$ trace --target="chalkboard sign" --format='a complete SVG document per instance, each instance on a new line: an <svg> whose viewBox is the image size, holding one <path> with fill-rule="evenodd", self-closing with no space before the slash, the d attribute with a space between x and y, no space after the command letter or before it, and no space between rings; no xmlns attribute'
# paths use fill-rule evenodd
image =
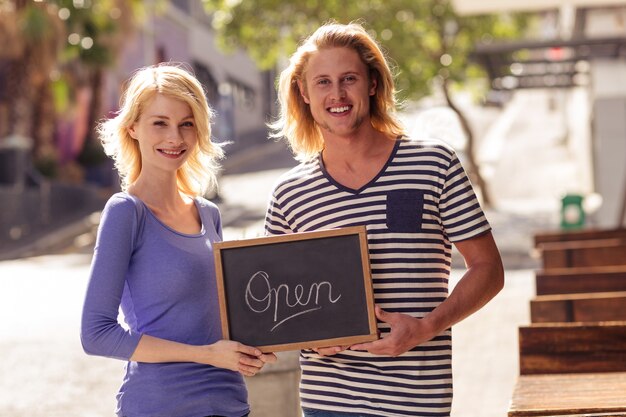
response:
<svg viewBox="0 0 626 417"><path fill-rule="evenodd" d="M365 226L345 228L215 243L214 248L223 336L260 349L264 352L270 352L329 346L348 345L377 339L377 332Z"/></svg>

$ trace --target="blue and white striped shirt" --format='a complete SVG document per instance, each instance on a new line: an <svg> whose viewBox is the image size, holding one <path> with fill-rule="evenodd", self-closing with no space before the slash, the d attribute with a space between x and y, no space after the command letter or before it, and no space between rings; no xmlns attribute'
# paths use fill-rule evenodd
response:
<svg viewBox="0 0 626 417"><path fill-rule="evenodd" d="M320 158L301 164L282 176L275 187L266 218L266 234L271 235L364 225L367 229L369 253L376 304L385 310L423 317L444 301L448 294L452 244L487 232L490 228L467 177L454 151L445 143L433 140L411 141L402 139L397 141L388 161L377 176L357 191L341 185L328 175ZM301 357L302 378L300 385L301 403L303 407L380 416L449 416L452 398L451 329L397 357L377 356L367 352L345 351L330 357L323 357L310 350L302 350ZM386 323L378 323L379 330L383 336L390 329Z"/></svg>

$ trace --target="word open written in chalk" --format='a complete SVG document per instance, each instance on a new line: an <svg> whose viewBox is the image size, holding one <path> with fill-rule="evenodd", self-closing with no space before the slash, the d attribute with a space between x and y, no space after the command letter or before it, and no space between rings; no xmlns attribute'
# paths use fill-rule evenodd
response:
<svg viewBox="0 0 626 417"><path fill-rule="evenodd" d="M287 284L281 284L276 287L272 287L268 273L264 271L258 271L252 275L247 284L245 295L245 301L250 310L256 313L262 313L273 310L273 319L274 325L271 330L272 332L281 325L293 318L321 309L326 301L331 304L337 303L341 297L341 293L333 298L333 292L332 283L325 281L311 283L307 293L303 284L298 284L292 288ZM326 295L327 297L320 297Z"/></svg>

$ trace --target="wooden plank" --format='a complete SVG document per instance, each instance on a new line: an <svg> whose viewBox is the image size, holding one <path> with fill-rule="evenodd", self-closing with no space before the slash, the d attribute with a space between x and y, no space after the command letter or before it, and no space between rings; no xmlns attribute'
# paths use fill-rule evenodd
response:
<svg viewBox="0 0 626 417"><path fill-rule="evenodd" d="M626 291L614 292L547 295L537 296L530 301L531 323L564 322L579 322L626 321Z"/></svg>
<svg viewBox="0 0 626 417"><path fill-rule="evenodd" d="M613 239L608 239L551 243L547 243L539 245L544 269L586 267L599 266L626 265L626 240L617 238Z"/></svg>
<svg viewBox="0 0 626 417"><path fill-rule="evenodd" d="M573 230L569 231L565 230L551 231L546 231L538 233L534 235L534 245L536 247L544 243L558 242L602 239L613 238L626 238L626 228L616 228L614 229L593 229Z"/></svg>
<svg viewBox="0 0 626 417"><path fill-rule="evenodd" d="M626 416L626 373L620 372L610 372L606 373L559 374L545 375L523 375L519 377L514 390L508 413L508 417L583 416L587 417L596 416Z"/></svg>
<svg viewBox="0 0 626 417"><path fill-rule="evenodd" d="M572 268L558 268L536 272L536 295L542 295L603 292L626 291L626 265L624 266L594 267Z"/></svg>
<svg viewBox="0 0 626 417"><path fill-rule="evenodd" d="M535 374L563 373L602 372L626 372L626 322L620 321L594 324L568 323L541 323L519 327L519 349L520 375Z"/></svg>

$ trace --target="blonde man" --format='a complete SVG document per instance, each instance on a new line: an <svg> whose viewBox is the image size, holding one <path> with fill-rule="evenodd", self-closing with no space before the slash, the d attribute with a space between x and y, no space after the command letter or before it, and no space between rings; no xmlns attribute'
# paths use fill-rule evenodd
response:
<svg viewBox="0 0 626 417"><path fill-rule="evenodd" d="M453 149L441 142L422 138L405 139L403 129L395 114L396 103L392 73L380 48L360 24L332 24L321 27L303 42L280 77L279 92L281 116L274 126L275 136L285 136L302 163L277 181L266 217L266 233L270 235L366 225L380 339L374 342L301 351L301 401L305 417L374 416L449 416L452 402L451 327L483 306L501 290L504 281L502 263L488 224L468 179ZM467 271L450 295L448 288L453 243L465 259Z"/></svg>

